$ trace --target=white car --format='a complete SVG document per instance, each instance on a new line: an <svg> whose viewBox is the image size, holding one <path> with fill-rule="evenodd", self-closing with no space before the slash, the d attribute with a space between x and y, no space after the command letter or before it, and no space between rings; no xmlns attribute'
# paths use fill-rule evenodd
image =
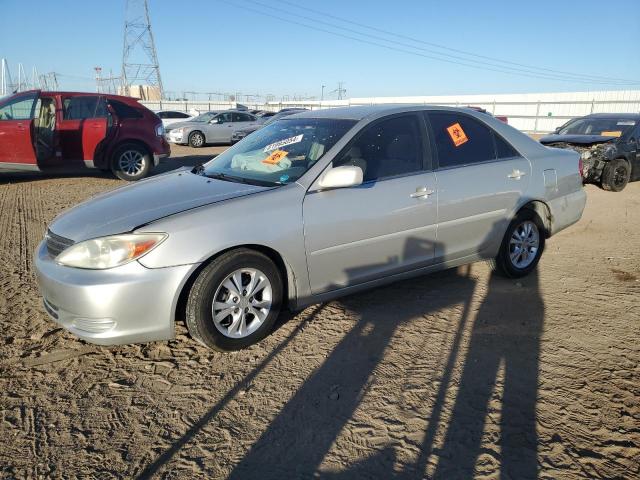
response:
<svg viewBox="0 0 640 480"><path fill-rule="evenodd" d="M155 112L162 121L162 122L165 127L174 123L188 121L195 117L192 114L179 111L169 110L164 110Z"/></svg>

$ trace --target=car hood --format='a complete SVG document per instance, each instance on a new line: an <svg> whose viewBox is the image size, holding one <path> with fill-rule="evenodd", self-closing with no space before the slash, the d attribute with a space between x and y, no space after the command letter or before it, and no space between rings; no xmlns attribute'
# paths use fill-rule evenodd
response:
<svg viewBox="0 0 640 480"><path fill-rule="evenodd" d="M128 232L158 219L194 208L264 191L272 188L211 179L191 173L189 169L185 169L158 176L99 195L74 207L57 217L48 227L53 233L70 239L76 242L97 237Z"/></svg>
<svg viewBox="0 0 640 480"><path fill-rule="evenodd" d="M542 144L561 143L584 144L604 143L614 141L618 138L598 135L566 135L552 134L543 137L539 140Z"/></svg>
<svg viewBox="0 0 640 480"><path fill-rule="evenodd" d="M205 122L183 121L179 122L172 123L166 127L170 130L172 130L177 128L188 127L192 127L190 128L201 126L208 124Z"/></svg>

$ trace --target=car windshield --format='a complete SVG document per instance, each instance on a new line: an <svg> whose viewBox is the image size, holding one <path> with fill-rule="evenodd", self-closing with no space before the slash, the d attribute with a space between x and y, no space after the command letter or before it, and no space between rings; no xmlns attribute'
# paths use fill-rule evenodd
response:
<svg viewBox="0 0 640 480"><path fill-rule="evenodd" d="M214 112L208 112L199 115L192 119L191 121L196 122L208 122L218 113Z"/></svg>
<svg viewBox="0 0 640 480"><path fill-rule="evenodd" d="M559 129L558 134L563 135L595 135L613 137L619 137L623 135L629 130L635 126L636 121L631 119L609 118L583 118L572 121Z"/></svg>
<svg viewBox="0 0 640 480"><path fill-rule="evenodd" d="M199 173L211 177L225 180L264 185L277 185L295 182L329 150L357 122L350 120L324 119L288 119L284 118L257 131L206 164Z"/></svg>

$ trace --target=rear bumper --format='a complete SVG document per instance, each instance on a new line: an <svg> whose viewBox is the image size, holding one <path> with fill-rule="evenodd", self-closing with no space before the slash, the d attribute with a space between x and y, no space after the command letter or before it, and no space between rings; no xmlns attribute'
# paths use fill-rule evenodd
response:
<svg viewBox="0 0 640 480"><path fill-rule="evenodd" d="M548 202L552 217L552 228L551 235L555 234L575 223L580 220L586 205L586 193L582 187L578 191L559 197Z"/></svg>
<svg viewBox="0 0 640 480"><path fill-rule="evenodd" d="M106 270L86 270L61 266L50 258L43 241L35 254L36 277L46 311L53 320L64 328L86 341L102 345L112 345L170 339L174 337L174 315L178 294L191 268L190 265L158 269L149 269L134 261L120 267Z"/></svg>
<svg viewBox="0 0 640 480"><path fill-rule="evenodd" d="M162 159L168 158L170 155L170 153L164 153L162 154L154 154L153 157L154 162L154 166L158 166L158 165Z"/></svg>

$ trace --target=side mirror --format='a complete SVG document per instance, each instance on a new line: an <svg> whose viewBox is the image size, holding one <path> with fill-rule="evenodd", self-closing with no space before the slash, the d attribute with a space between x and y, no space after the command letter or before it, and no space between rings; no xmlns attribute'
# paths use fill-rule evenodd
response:
<svg viewBox="0 0 640 480"><path fill-rule="evenodd" d="M361 168L357 166L339 166L330 169L324 173L318 182L318 186L322 189L343 188L361 185L363 181L363 172Z"/></svg>
<svg viewBox="0 0 640 480"><path fill-rule="evenodd" d="M557 127L554 131L555 134L558 134L560 130L560 127Z"/></svg>

